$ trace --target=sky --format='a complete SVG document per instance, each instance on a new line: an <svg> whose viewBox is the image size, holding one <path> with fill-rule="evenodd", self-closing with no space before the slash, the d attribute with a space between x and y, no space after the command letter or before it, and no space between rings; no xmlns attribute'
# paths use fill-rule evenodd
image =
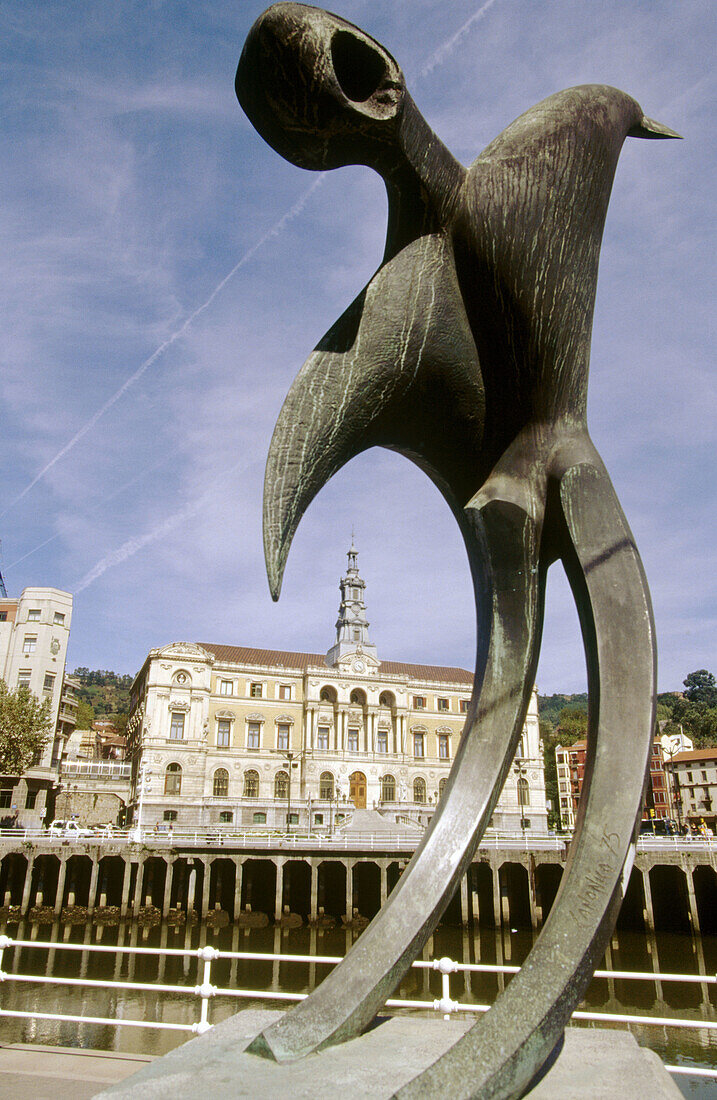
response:
<svg viewBox="0 0 717 1100"><path fill-rule="evenodd" d="M353 528L379 658L473 667L476 619L465 552L455 521L431 481L405 458L376 448L353 460L327 485L305 515L290 554L280 602L271 603L264 569L261 524L264 464L273 427L288 387L315 344L373 274L381 260L387 211L383 183L369 168L350 167L319 175L287 164L258 137L235 100L233 79L245 36L265 5L253 1L7 0L3 5L5 52L2 80L2 369L0 373L0 565L10 596L31 585L59 587L75 595L68 665L137 672L150 648L182 640L325 652L333 641L339 587ZM714 462L717 409L714 362L714 59L716 11L712 0L487 0L336 0L335 10L382 42L402 66L410 92L433 129L465 165L521 112L561 88L588 82L615 84L639 100L646 114L683 134L684 142L626 141L618 168L604 235L592 347L588 421L640 548L652 593L658 634L660 691L678 689L690 670L717 667L716 523ZM572 598L557 565L551 570L538 686L543 693L584 691L585 665Z"/></svg>

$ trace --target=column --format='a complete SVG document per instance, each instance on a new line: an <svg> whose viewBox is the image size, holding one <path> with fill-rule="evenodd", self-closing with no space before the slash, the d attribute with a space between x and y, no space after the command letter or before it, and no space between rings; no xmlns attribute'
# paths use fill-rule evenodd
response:
<svg viewBox="0 0 717 1100"><path fill-rule="evenodd" d="M497 865L491 861L491 870L493 890L493 907L494 925L497 930L500 930L502 925L501 918L501 909L500 886L499 871Z"/></svg>
<svg viewBox="0 0 717 1100"><path fill-rule="evenodd" d="M311 857L310 862L311 877L310 884L310 922L315 923L318 918L318 867L315 859Z"/></svg>
<svg viewBox="0 0 717 1100"><path fill-rule="evenodd" d="M88 897L88 905L87 909L89 915L94 912L99 872L99 857L93 860Z"/></svg>
<svg viewBox="0 0 717 1100"><path fill-rule="evenodd" d="M654 931L654 915L651 892L651 886L649 876L649 870L640 872L642 873L645 904L645 908L644 912L646 931Z"/></svg>
<svg viewBox="0 0 717 1100"><path fill-rule="evenodd" d="M344 859L343 862L346 869L346 913L347 921L350 922L353 920L353 868L354 860Z"/></svg>
<svg viewBox="0 0 717 1100"><path fill-rule="evenodd" d="M32 879L33 875L35 855L29 857L26 870L26 874L21 903L21 915L25 915L29 906L31 894Z"/></svg>
<svg viewBox="0 0 717 1100"><path fill-rule="evenodd" d="M283 859L276 860L276 876L275 899L275 920L279 921L283 914L283 873L284 863Z"/></svg>
<svg viewBox="0 0 717 1100"><path fill-rule="evenodd" d="M537 929L536 888L535 877L535 867L534 858L530 857L528 867L528 889L531 926L534 930Z"/></svg>
<svg viewBox="0 0 717 1100"><path fill-rule="evenodd" d="M129 892L131 877L131 872L132 864L130 860L125 860L121 893L120 916L122 919L126 918L129 896Z"/></svg>
<svg viewBox="0 0 717 1100"><path fill-rule="evenodd" d="M171 904L171 895L175 862L173 858L172 860L165 861L166 869L164 894L162 904L162 918L166 917L169 911Z"/></svg>
<svg viewBox="0 0 717 1100"><path fill-rule="evenodd" d="M468 872L470 879L471 898L473 922L475 926L480 923L480 919L482 915L480 911L480 896L476 884L477 871L474 864L470 864Z"/></svg>
<svg viewBox="0 0 717 1100"><path fill-rule="evenodd" d="M468 909L468 887L467 876L465 873L460 880L460 898L461 920L462 925L467 926L469 918Z"/></svg>
<svg viewBox="0 0 717 1100"><path fill-rule="evenodd" d="M693 934L700 935L700 930L699 915L694 887L693 876L693 872L686 870L684 871L686 882L690 916Z"/></svg>
<svg viewBox="0 0 717 1100"><path fill-rule="evenodd" d="M235 886L234 901L233 920L236 922L241 911L241 894L242 888L243 860L234 858L235 872Z"/></svg>
<svg viewBox="0 0 717 1100"><path fill-rule="evenodd" d="M144 861L138 860L137 863L135 886L132 909L133 916L136 918L138 915L142 899L142 895L144 870Z"/></svg>
<svg viewBox="0 0 717 1100"><path fill-rule="evenodd" d="M58 916L61 912L66 873L67 861L64 859L60 861L54 907L54 914Z"/></svg>
<svg viewBox="0 0 717 1100"><path fill-rule="evenodd" d="M201 919L205 919L208 913L211 881L211 862L204 861L204 867L203 884L200 915Z"/></svg>
<svg viewBox="0 0 717 1100"><path fill-rule="evenodd" d="M187 863L188 876L187 897L187 913L193 912L196 908L196 894L197 872L197 861L195 857L191 870L189 870L189 864Z"/></svg>
<svg viewBox="0 0 717 1100"><path fill-rule="evenodd" d="M388 862L386 859L379 862L380 876L380 897L381 907L383 908L387 900L388 894L388 884L387 880Z"/></svg>

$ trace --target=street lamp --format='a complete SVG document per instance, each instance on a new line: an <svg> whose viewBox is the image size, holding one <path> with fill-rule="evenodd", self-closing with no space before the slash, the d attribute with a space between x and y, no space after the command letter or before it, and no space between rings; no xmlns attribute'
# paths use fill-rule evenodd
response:
<svg viewBox="0 0 717 1100"><path fill-rule="evenodd" d="M517 799L520 818L520 825L523 836L525 839L525 825L524 808L525 804L524 797L524 785L527 772L523 764L514 764L517 782Z"/></svg>
<svg viewBox="0 0 717 1100"><path fill-rule="evenodd" d="M137 807L137 818L134 826L130 833L130 839L136 843L140 843L142 839L142 822L145 787L148 783L149 777L149 772L142 760L139 767L138 778L138 789L139 795Z"/></svg>
<svg viewBox="0 0 717 1100"><path fill-rule="evenodd" d="M298 767L298 764L293 764L294 758L299 758L302 754L302 750L298 751L288 751L282 750L282 755L288 771L287 804L286 829L287 833L291 831L291 781L292 777L291 773L293 767Z"/></svg>

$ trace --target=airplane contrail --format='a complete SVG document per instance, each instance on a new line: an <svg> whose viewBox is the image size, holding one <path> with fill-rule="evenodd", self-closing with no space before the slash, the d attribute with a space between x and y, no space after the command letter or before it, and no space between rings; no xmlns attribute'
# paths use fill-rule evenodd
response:
<svg viewBox="0 0 717 1100"><path fill-rule="evenodd" d="M419 77L423 78L429 74L451 54L459 42L475 23L479 21L488 11L497 0L487 0L480 8L472 14L458 30L432 53L419 72Z"/></svg>
<svg viewBox="0 0 717 1100"><path fill-rule="evenodd" d="M243 459L217 477L209 488L194 501L189 503L142 535L133 537L127 540L119 547L101 558L77 583L72 590L77 596L110 569L125 562L139 551L167 534L199 510L206 502L222 481L231 476L246 463Z"/></svg>
<svg viewBox="0 0 717 1100"><path fill-rule="evenodd" d="M271 239L279 235L290 221L301 212L311 195L324 180L326 173L320 173L300 198L240 259L229 272L217 285L205 301L191 313L179 327L163 342L155 350L119 388L85 423L68 442L40 471L0 514L0 519L31 491L34 486L71 450L170 347L179 340L196 319L206 310L237 272Z"/></svg>

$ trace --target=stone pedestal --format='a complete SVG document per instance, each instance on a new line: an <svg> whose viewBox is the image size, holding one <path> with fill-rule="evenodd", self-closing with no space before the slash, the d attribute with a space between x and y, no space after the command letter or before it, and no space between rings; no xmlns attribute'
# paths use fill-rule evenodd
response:
<svg viewBox="0 0 717 1100"><path fill-rule="evenodd" d="M99 1094L95 1099L128 1100L194 1100L200 1095L212 1096L212 1100L236 1100L240 1098L283 1100L336 1100L336 1096L359 1096L379 1100L390 1100L396 1090L427 1068L469 1028L470 1021L399 1017L385 1018L360 1038L292 1063L278 1064L243 1052L255 1034L281 1013L267 1010L245 1010L219 1024L204 1036L193 1040L146 1066L131 1077ZM531 1100L623 1100L627 1097L649 1096L651 1100L681 1100L682 1095L655 1054L639 1047L629 1032L571 1028L566 1034L564 1049L543 1079L530 1093Z"/></svg>

